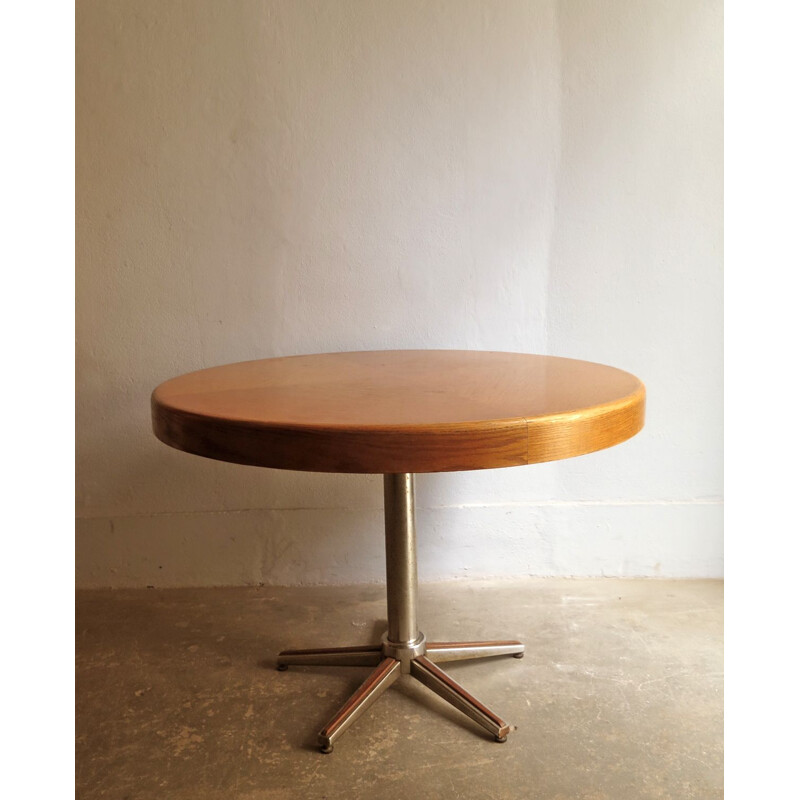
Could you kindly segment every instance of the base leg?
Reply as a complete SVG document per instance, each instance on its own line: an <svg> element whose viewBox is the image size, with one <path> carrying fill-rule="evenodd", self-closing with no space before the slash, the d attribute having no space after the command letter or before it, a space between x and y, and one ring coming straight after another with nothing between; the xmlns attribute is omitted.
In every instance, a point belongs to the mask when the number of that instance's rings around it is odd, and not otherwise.
<svg viewBox="0 0 800 800"><path fill-rule="evenodd" d="M429 660L435 663L508 655L520 658L524 655L524 645L518 641L486 641L484 642L433 642L427 644L425 654Z"/></svg>
<svg viewBox="0 0 800 800"><path fill-rule="evenodd" d="M335 740L344 733L347 728L388 688L397 680L401 673L401 663L393 658L384 658L377 667L324 728L319 732L318 739L320 748L323 753L328 753L332 751Z"/></svg>
<svg viewBox="0 0 800 800"><path fill-rule="evenodd" d="M380 645L372 646L362 646L314 649L286 650L279 652L277 659L277 666L279 670L284 670L290 665L356 666L374 666L380 663L382 656Z"/></svg>
<svg viewBox="0 0 800 800"><path fill-rule="evenodd" d="M422 655L411 662L411 675L472 719L492 734L498 742L504 742L510 729L509 725L492 712L469 693L442 670Z"/></svg>

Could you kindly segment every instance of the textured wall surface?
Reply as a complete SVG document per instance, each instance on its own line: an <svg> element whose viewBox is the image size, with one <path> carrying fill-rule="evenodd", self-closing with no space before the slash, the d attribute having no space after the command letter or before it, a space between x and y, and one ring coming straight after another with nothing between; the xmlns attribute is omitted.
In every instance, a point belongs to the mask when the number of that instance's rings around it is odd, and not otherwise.
<svg viewBox="0 0 800 800"><path fill-rule="evenodd" d="M170 450L150 434L149 395L156 384L179 373L232 361L312 352L415 347L542 352L609 363L638 374L649 388L647 428L620 447L570 461L493 471L419 476L417 485L421 578L522 574L718 576L722 569L722 311L722 3L601 0L590 2L360 2L80 0L77 4L77 582L84 587L378 581L383 571L381 477L290 473L217 463Z"/></svg>

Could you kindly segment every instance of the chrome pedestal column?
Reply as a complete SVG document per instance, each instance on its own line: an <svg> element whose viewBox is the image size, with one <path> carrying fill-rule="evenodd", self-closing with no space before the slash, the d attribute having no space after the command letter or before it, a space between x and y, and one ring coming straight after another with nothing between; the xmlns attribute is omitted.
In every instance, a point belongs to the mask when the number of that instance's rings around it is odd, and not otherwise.
<svg viewBox="0 0 800 800"><path fill-rule="evenodd" d="M438 667L435 663L503 655L523 657L524 645L517 641L461 642L427 642L417 626L417 565L413 475L409 473L384 475L384 492L388 629L380 645L283 651L277 657L278 670L284 670L290 665L375 666L374 670L319 734L319 747L324 754L332 752L334 743L373 702L403 674L411 675L484 728L499 742L505 742L510 727Z"/></svg>

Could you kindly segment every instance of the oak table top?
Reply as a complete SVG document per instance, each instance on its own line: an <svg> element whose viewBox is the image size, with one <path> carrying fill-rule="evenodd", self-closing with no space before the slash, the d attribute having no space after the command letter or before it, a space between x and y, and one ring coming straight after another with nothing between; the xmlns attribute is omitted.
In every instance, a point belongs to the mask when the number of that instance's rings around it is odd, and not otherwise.
<svg viewBox="0 0 800 800"><path fill-rule="evenodd" d="M281 469L352 473L416 473L508 467L571 457L610 447L635 435L644 424L645 388L635 376L615 368L587 361L521 353L443 350L404 350L330 353L248 361L196 371L164 382L152 394L153 429L158 438L174 448L218 460Z"/></svg>

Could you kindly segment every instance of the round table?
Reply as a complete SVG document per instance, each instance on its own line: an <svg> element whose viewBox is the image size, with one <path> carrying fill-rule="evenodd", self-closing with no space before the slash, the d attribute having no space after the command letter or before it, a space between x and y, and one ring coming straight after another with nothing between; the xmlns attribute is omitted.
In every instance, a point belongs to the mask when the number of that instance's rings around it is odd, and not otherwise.
<svg viewBox="0 0 800 800"><path fill-rule="evenodd" d="M523 656L525 646L517 641L428 643L417 627L417 568L413 473L470 470L516 466L572 457L613 446L635 435L644 424L645 388L635 376L615 368L586 361L521 353L437 350L328 353L249 361L196 371L167 381L154 390L151 403L154 434L173 448L218 460L264 467L322 472L383 473L384 489L388 629L379 645L281 651L276 662L280 670L298 664L371 665L375 670L319 734L320 750L330 753L336 740L400 674L412 675L478 723L499 741L505 741L510 727L436 665L441 662L501 655Z"/></svg>

